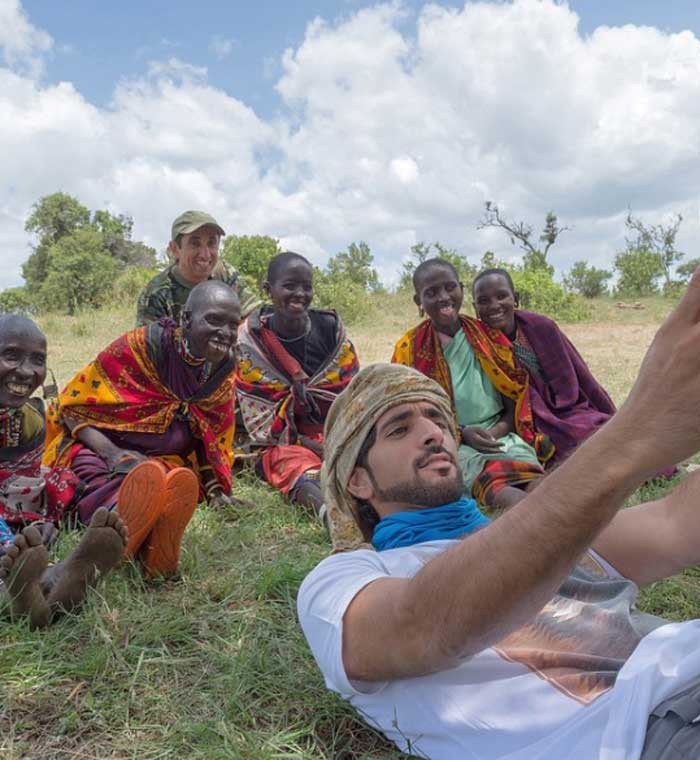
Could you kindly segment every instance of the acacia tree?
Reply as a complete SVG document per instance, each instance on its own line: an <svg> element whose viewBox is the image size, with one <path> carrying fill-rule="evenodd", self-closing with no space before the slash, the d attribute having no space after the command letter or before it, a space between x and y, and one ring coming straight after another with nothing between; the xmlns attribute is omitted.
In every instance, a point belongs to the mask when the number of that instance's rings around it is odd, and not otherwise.
<svg viewBox="0 0 700 760"><path fill-rule="evenodd" d="M657 224L645 225L640 218L632 216L631 210L626 217L625 225L628 231L628 237L626 235L627 251L643 251L657 257L664 277L666 287L671 287L673 283L673 270L678 265L685 254L677 250L675 246L676 237L683 219L681 214L677 213L668 224Z"/></svg>
<svg viewBox="0 0 700 760"><path fill-rule="evenodd" d="M505 219L501 214L498 206L491 201L486 201L484 216L477 226L478 230L492 227L501 229L508 235L512 245L518 245L524 252L523 264L525 268L546 270L552 276L555 268L547 262L547 255L562 233L571 229L567 226L559 226L557 215L552 210L547 213L542 231L538 238L540 245L534 242L534 228L525 222Z"/></svg>

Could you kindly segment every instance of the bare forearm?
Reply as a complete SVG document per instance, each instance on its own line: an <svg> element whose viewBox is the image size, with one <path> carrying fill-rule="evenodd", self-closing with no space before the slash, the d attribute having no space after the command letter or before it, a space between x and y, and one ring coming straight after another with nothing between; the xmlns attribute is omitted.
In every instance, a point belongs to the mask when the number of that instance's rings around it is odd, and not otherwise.
<svg viewBox="0 0 700 760"><path fill-rule="evenodd" d="M89 426L84 426L75 434L75 438L102 458L106 460L115 455L119 449L109 438L96 428ZM66 423L71 430L76 425L68 420Z"/></svg>
<svg viewBox="0 0 700 760"><path fill-rule="evenodd" d="M549 601L580 556L646 474L640 471L634 458L625 456L619 443L625 439L622 429L610 428L601 433L541 484L536 491L498 520L426 565L402 590L398 613L408 646L415 650L398 652L385 664L394 677L407 667L406 676L445 667L500 640L532 617Z"/></svg>

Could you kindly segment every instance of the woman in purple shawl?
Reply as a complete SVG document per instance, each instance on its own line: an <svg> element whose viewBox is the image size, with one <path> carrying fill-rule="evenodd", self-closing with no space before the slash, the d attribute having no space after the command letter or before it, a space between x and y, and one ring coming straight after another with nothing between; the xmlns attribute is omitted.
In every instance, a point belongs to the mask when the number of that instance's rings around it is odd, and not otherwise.
<svg viewBox="0 0 700 760"><path fill-rule="evenodd" d="M515 360L529 372L531 405L535 425L538 431L549 436L557 449L551 462L560 463L582 442L615 413L615 406L607 393L594 377L582 357L553 320L538 314L517 309L518 296L509 273L502 269L487 269L478 274L472 285L473 304L478 318L491 327L499 329L512 341Z"/></svg>

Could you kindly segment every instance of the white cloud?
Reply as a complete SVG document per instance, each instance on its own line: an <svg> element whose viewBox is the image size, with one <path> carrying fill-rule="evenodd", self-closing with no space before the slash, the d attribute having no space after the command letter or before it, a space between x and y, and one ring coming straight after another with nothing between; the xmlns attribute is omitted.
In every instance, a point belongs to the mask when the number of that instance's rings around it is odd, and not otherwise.
<svg viewBox="0 0 700 760"><path fill-rule="evenodd" d="M210 39L209 46L210 52L219 60L223 60L229 56L233 50L235 44L235 40L231 38L225 38L219 35L215 35Z"/></svg>
<svg viewBox="0 0 700 760"><path fill-rule="evenodd" d="M0 49L4 63L8 66L21 68L35 75L41 71L41 55L51 49L53 42L51 36L44 31L33 26L28 19L20 4L20 0L0 0Z"/></svg>
<svg viewBox="0 0 700 760"><path fill-rule="evenodd" d="M92 105L69 83L46 86L38 76L40 56L51 49L51 37L31 25L17 2L0 1L0 47L5 68L0 67L0 172L0 240L0 287L15 283L28 240L21 227L31 206L40 196L60 189L74 194L90 208L106 207L135 217L135 234L160 249L164 246L172 218L185 207L207 207L231 233L267 233L320 262L355 239L369 242L382 275L390 279L413 243L440 241L476 258L489 247L505 257L514 253L505 235L475 228L487 199L497 202L507 216L526 219L537 228L550 208L571 228L549 255L561 270L578 258L606 266L622 244L627 207L652 222L677 209L686 216L678 244L692 255L700 239L700 148L696 136L700 113L700 41L689 32L673 35L648 27L601 28L585 38L578 31L576 14L551 0L467 3L461 10L429 4L413 19L395 3L359 10L333 25L318 19L310 23L302 44L284 53L276 86L283 103L273 121L262 120L246 104L209 84L207 70L177 58L151 63L144 76L120 82L107 109ZM16 31L8 43L8 24Z"/></svg>

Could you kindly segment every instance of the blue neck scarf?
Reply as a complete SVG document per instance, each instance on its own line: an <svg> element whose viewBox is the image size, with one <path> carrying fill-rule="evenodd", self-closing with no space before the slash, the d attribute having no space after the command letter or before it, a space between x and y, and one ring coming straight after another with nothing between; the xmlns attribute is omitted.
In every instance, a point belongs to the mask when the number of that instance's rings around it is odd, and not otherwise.
<svg viewBox="0 0 700 760"><path fill-rule="evenodd" d="M384 518L376 525L372 539L372 544L377 551L407 546L429 541L460 538L490 523L489 518L482 514L474 500L463 497L456 501L442 506L395 513Z"/></svg>

